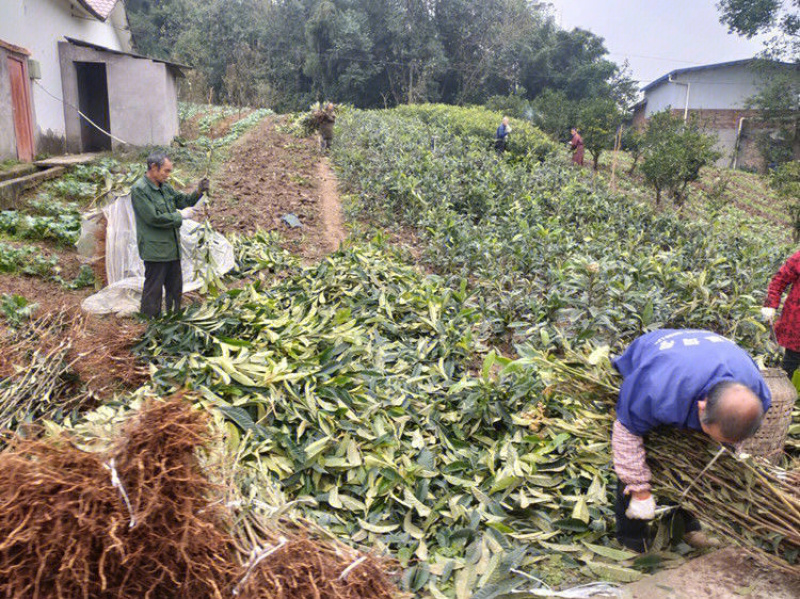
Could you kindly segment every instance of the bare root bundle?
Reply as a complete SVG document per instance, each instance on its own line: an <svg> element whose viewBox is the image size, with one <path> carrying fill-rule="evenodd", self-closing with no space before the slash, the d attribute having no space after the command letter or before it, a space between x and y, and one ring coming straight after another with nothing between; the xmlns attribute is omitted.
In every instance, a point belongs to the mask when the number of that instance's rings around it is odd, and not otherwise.
<svg viewBox="0 0 800 599"><path fill-rule="evenodd" d="M385 565L374 557L336 550L331 546L304 537L294 537L285 541L283 545L275 544L269 556L259 563L247 577L240 590L240 595L246 599L392 599L398 596L397 588L391 582L385 570Z"/></svg>
<svg viewBox="0 0 800 599"><path fill-rule="evenodd" d="M78 451L68 444L19 439L0 455L0 554L0 595L9 598L46 598L70 599L84 597L104 597L110 582L106 574L119 571L124 555L122 536L128 523L128 518L121 508L119 497L99 456Z"/></svg>
<svg viewBox="0 0 800 599"><path fill-rule="evenodd" d="M122 388L131 389L137 388L149 379L148 367L133 356L130 350L146 328L145 324L84 315L76 311L66 310L47 314L26 324L11 334L0 338L0 378L14 378L55 352L61 352L65 369L59 376L51 372L50 385L65 383L58 388L64 392L69 391L77 399L87 399L87 395L76 392L80 382L95 395L105 397ZM37 381L43 385L46 381L42 377L37 377ZM92 401L79 407L92 406Z"/></svg>
<svg viewBox="0 0 800 599"><path fill-rule="evenodd" d="M87 598L222 598L240 569L230 561L232 553L230 538L221 525L220 514L210 501L211 485L201 471L195 454L206 438L207 422L201 414L190 410L178 400L150 405L125 430L125 438L108 457L82 452L63 438L46 442L18 440L0 456L0 554L0 596L13 599L25 597L70 599ZM122 485L117 489L112 483L114 470L106 466L115 467ZM130 512L123 497L129 497Z"/></svg>
<svg viewBox="0 0 800 599"><path fill-rule="evenodd" d="M125 485L136 522L125 542L126 555L122 566L129 574L121 583L128 596L167 598L222 597L234 578L237 568L231 563L232 547L229 535L225 532L223 506L213 501L215 488L202 470L196 453L210 441L206 413L191 409L182 401L176 399L169 402L152 404L123 429L122 437L114 454L119 475Z"/></svg>
<svg viewBox="0 0 800 599"><path fill-rule="evenodd" d="M146 365L141 362L130 352L147 326L142 323L122 321L123 320L81 315L75 322L69 333L72 343L75 357L74 368L80 379L98 395L104 398L120 388L133 389L137 388L149 380L149 373Z"/></svg>
<svg viewBox="0 0 800 599"><path fill-rule="evenodd" d="M207 415L177 397L165 402L151 402L123 427L120 439L107 454L87 453L76 448L65 436L38 441L16 438L0 458L0 596L10 599L174 599L221 599L236 594L243 599L285 599L315 597L322 599L389 599L398 595L379 559L362 555L339 543L314 540L296 526L287 542L260 520L257 536L261 543L275 543L278 548L266 558L240 565L242 540L231 532L239 530L222 501L223 490L212 484L201 466L199 453L209 446L210 438Z"/></svg>

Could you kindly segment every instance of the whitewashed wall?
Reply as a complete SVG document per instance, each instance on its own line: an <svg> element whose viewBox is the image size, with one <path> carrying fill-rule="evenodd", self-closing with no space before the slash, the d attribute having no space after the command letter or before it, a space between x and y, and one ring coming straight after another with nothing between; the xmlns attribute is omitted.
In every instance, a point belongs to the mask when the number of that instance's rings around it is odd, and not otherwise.
<svg viewBox="0 0 800 599"><path fill-rule="evenodd" d="M0 40L29 49L31 58L40 62L42 79L37 82L57 98L62 98L61 70L59 60L58 42L70 37L116 50L131 51L129 33L119 30L124 24L124 4L120 1L107 21L102 23L76 6L71 0L0 0ZM44 136L51 138L65 138L65 122L64 109L61 102L49 96L37 85L33 85L32 95L36 120L36 136L38 141Z"/></svg>
<svg viewBox="0 0 800 599"><path fill-rule="evenodd" d="M741 109L745 108L747 100L760 91L760 77L746 65L736 65L727 67L713 68L679 74L673 78L677 83L665 81L647 92L647 116L670 107L679 111L685 108L687 90L686 83L690 83L689 110L708 110Z"/></svg>

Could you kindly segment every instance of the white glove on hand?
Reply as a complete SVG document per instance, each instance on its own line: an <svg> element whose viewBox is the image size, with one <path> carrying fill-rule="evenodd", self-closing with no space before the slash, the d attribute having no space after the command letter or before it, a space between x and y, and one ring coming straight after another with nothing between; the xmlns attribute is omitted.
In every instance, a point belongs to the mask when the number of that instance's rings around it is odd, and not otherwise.
<svg viewBox="0 0 800 599"><path fill-rule="evenodd" d="M654 497L652 495L643 501L635 498L631 498L629 505L625 513L628 518L639 520L651 520L655 518L655 513L656 505Z"/></svg>
<svg viewBox="0 0 800 599"><path fill-rule="evenodd" d="M768 307L761 307L761 314L765 321L769 323L773 323L776 313L776 309Z"/></svg>
<svg viewBox="0 0 800 599"><path fill-rule="evenodd" d="M181 215L183 219L193 219L195 215L194 207L189 207L182 209L178 210L178 211Z"/></svg>

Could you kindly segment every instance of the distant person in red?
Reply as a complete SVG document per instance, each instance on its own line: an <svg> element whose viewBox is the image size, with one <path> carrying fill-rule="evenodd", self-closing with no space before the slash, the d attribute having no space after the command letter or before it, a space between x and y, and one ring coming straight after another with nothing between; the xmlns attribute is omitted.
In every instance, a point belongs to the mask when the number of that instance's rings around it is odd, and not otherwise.
<svg viewBox="0 0 800 599"><path fill-rule="evenodd" d="M782 308L780 316L774 326L777 341L785 350L782 366L791 380L800 363L800 283L800 252L796 252L786 262L775 275L769 285L764 306L761 310L763 316L771 325L774 320L783 295L787 288L791 287Z"/></svg>
<svg viewBox="0 0 800 599"><path fill-rule="evenodd" d="M572 128L571 131L572 138L569 144L573 153L572 160L573 164L580 166L584 166L584 143L582 138L576 128Z"/></svg>

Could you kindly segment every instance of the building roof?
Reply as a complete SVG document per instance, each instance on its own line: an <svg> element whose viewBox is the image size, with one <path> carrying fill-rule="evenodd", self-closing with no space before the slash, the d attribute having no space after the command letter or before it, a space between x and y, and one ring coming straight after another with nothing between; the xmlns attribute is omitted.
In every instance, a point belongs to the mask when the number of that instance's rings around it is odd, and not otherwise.
<svg viewBox="0 0 800 599"><path fill-rule="evenodd" d="M655 80L642 88L645 93L667 81L671 78L680 75L693 72L746 65L761 62L765 62L764 59L752 58L747 59L704 65L679 69L674 70ZM773 61L768 61L774 65L798 68L798 64Z"/></svg>
<svg viewBox="0 0 800 599"><path fill-rule="evenodd" d="M119 0L77 0L77 3L94 16L104 22L109 16Z"/></svg>
<svg viewBox="0 0 800 599"><path fill-rule="evenodd" d="M65 36L65 39L71 44L78 46L85 47L104 52L108 52L114 54L127 56L139 59L152 60L150 61L161 63L174 68L181 72L185 69L191 70L193 67L179 63L171 62L166 60L154 58L138 54L108 48L88 42Z"/></svg>

